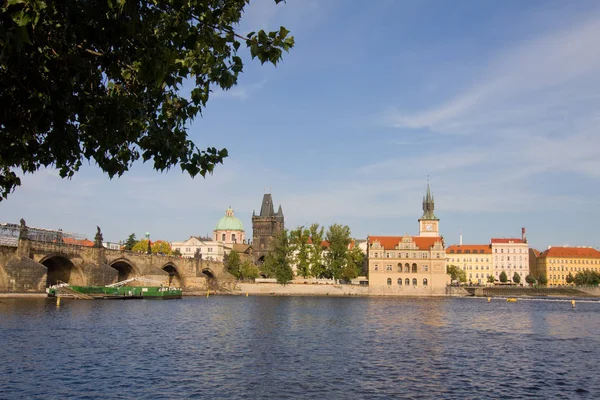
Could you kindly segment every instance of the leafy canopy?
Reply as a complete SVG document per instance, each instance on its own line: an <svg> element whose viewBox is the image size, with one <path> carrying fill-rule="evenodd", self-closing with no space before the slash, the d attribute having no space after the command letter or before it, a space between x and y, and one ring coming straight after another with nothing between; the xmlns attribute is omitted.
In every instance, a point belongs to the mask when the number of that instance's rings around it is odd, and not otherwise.
<svg viewBox="0 0 600 400"><path fill-rule="evenodd" d="M272 241L273 248L266 257L263 265L262 266L262 272L271 277L275 277L278 283L284 285L290 282L294 276L292 268L290 264L290 260L292 256L292 252L290 247L288 231L284 229L276 234Z"/></svg>
<svg viewBox="0 0 600 400"><path fill-rule="evenodd" d="M111 177L120 176L137 160L152 161L156 170L163 171L177 165L192 176L205 176L227 157L227 150L210 147L200 150L187 136L186 126L205 107L212 89L216 87L226 90L235 85L244 65L238 51L244 43L252 57L276 65L284 53L294 46L294 39L284 27L272 32L261 31L240 35L235 29L249 0L98 0L76 1L8 0L0 3L0 157L0 201L22 183L16 172L31 173L49 165L58 169L62 177L72 177L85 160L93 161ZM182 94L182 84L188 79L194 84L189 96Z"/></svg>
<svg viewBox="0 0 600 400"><path fill-rule="evenodd" d="M466 271L462 270L459 266L453 265L448 265L447 268L447 273L450 274L452 280L457 280L460 282L465 283L467 280Z"/></svg>
<svg viewBox="0 0 600 400"><path fill-rule="evenodd" d="M513 274L512 281L516 284L520 284L521 280L521 279L520 275L516 272Z"/></svg>
<svg viewBox="0 0 600 400"><path fill-rule="evenodd" d="M499 276L499 278L500 282L505 283L508 281L508 277L505 271L502 271Z"/></svg>

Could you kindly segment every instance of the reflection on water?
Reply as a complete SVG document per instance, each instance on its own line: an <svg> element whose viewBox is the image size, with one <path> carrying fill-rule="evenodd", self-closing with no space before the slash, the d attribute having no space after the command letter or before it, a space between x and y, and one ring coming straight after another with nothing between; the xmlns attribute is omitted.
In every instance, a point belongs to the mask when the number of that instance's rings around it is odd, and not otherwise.
<svg viewBox="0 0 600 400"><path fill-rule="evenodd" d="M265 297L214 297L188 298L177 301L64 301L58 308L52 300L0 299L0 398L178 398L274 398L354 398L377 399L400 398L540 398L594 398L600 391L600 379L596 373L596 362L600 355L600 303L578 303L574 310L568 302L545 302L523 301L508 303L500 300L460 299Z"/></svg>

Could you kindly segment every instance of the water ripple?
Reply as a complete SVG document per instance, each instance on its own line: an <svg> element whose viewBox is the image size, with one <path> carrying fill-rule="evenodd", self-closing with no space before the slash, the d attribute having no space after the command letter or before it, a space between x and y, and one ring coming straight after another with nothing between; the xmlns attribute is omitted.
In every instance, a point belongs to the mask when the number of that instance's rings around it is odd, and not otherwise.
<svg viewBox="0 0 600 400"><path fill-rule="evenodd" d="M388 399L392 398L421 399L588 399L600 392L600 379L596 372L596 361L600 355L600 303L580 303L574 311L568 303L550 302L489 303L472 299L398 299L283 297L215 297L208 298L185 298L180 301L64 301L59 308L50 300L3 300L0 304L0 399L36 398L123 399L150 397L164 399L296 399Z"/></svg>

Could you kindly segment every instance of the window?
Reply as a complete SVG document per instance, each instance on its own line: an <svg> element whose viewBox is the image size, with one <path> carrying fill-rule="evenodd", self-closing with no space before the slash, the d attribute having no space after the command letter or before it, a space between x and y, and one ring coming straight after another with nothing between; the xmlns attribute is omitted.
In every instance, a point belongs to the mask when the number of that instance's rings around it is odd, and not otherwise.
<svg viewBox="0 0 600 400"><path fill-rule="evenodd" d="M402 272L402 263L398 263L397 266L397 270L398 272Z"/></svg>
<svg viewBox="0 0 600 400"><path fill-rule="evenodd" d="M410 281L409 278L406 278L405 281L405 285L408 286L410 285Z"/></svg>
<svg viewBox="0 0 600 400"><path fill-rule="evenodd" d="M222 241L225 241L226 239L226 235L224 232L222 235Z"/></svg>
<svg viewBox="0 0 600 400"><path fill-rule="evenodd" d="M232 242L236 243L236 236L234 232L231 236L232 240Z"/></svg>
<svg viewBox="0 0 600 400"><path fill-rule="evenodd" d="M386 267L386 271L392 271L392 266L391 264L387 264Z"/></svg>
<svg viewBox="0 0 600 400"><path fill-rule="evenodd" d="M404 272L408 273L409 271L410 273L410 266L407 262L404 267Z"/></svg>
<svg viewBox="0 0 600 400"><path fill-rule="evenodd" d="M376 263L374 266L374 271L378 271L378 266Z"/></svg>
<svg viewBox="0 0 600 400"><path fill-rule="evenodd" d="M417 284L417 279L415 278L414 277L412 282L414 287L415 286L416 288Z"/></svg>
<svg viewBox="0 0 600 400"><path fill-rule="evenodd" d="M418 264L414 263L412 265L412 272L415 273L417 272L417 265Z"/></svg>
<svg viewBox="0 0 600 400"><path fill-rule="evenodd" d="M428 265L423 265L422 268L423 271L426 272L428 271Z"/></svg>
<svg viewBox="0 0 600 400"><path fill-rule="evenodd" d="M398 278L397 281L398 286L402 286L402 278Z"/></svg>
<svg viewBox="0 0 600 400"><path fill-rule="evenodd" d="M428 282L427 278L424 278L423 281L423 286L425 286L425 288L428 284Z"/></svg>
<svg viewBox="0 0 600 400"><path fill-rule="evenodd" d="M391 278L388 278L387 281L387 285L390 286L391 286L391 282L392 282Z"/></svg>

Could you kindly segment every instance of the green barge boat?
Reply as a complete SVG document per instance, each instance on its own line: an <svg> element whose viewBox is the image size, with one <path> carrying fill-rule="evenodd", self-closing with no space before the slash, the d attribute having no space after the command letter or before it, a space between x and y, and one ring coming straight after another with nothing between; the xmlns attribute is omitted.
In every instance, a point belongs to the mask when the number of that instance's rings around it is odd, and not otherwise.
<svg viewBox="0 0 600 400"><path fill-rule="evenodd" d="M143 281L147 282L151 280L140 278L133 278L128 280L105 286L72 286L65 283L60 283L47 288L48 297L55 297L85 299L178 299L182 298L182 290L178 288L163 286L125 286L125 284L134 281Z"/></svg>

